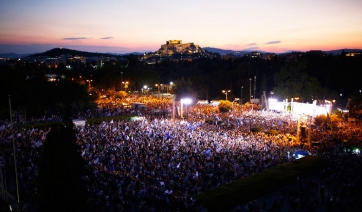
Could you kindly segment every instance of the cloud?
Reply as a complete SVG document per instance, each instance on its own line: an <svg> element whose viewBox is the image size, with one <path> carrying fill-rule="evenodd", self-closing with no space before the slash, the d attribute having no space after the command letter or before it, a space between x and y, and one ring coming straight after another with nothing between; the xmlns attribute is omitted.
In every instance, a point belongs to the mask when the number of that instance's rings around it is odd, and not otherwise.
<svg viewBox="0 0 362 212"><path fill-rule="evenodd" d="M115 37L102 37L104 38L100 38L103 39L113 39Z"/></svg>
<svg viewBox="0 0 362 212"><path fill-rule="evenodd" d="M260 49L260 48L256 46L254 46L244 49L243 50L243 51L247 51Z"/></svg>
<svg viewBox="0 0 362 212"><path fill-rule="evenodd" d="M66 38L63 38L63 40L77 40L88 39L85 37L70 37Z"/></svg>
<svg viewBox="0 0 362 212"><path fill-rule="evenodd" d="M258 45L254 42L247 45L248 46L253 46Z"/></svg>
<svg viewBox="0 0 362 212"><path fill-rule="evenodd" d="M266 44L277 44L281 42L282 41L272 41L265 43Z"/></svg>

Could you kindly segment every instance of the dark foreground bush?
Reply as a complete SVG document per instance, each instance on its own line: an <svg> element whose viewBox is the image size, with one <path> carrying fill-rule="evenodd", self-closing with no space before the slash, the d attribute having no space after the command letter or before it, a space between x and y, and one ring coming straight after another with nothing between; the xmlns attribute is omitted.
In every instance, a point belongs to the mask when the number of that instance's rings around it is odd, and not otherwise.
<svg viewBox="0 0 362 212"><path fill-rule="evenodd" d="M278 135L279 134L277 130L271 129L272 130L268 130L266 133L270 135Z"/></svg>
<svg viewBox="0 0 362 212"><path fill-rule="evenodd" d="M254 127L253 127L249 130L252 132L261 132L262 130L262 128L258 126Z"/></svg>
<svg viewBox="0 0 362 212"><path fill-rule="evenodd" d="M213 122L213 120L209 119L205 119L205 123L210 124L214 123Z"/></svg>

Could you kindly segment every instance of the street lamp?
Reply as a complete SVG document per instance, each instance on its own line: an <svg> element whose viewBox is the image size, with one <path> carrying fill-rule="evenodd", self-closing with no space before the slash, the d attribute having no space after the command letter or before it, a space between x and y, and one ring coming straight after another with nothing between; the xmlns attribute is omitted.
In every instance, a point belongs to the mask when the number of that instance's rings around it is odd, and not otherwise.
<svg viewBox="0 0 362 212"><path fill-rule="evenodd" d="M157 86L158 92L159 94L160 92L160 85L159 84L155 84L156 88Z"/></svg>
<svg viewBox="0 0 362 212"><path fill-rule="evenodd" d="M235 102L239 101L240 103L240 99L239 98L235 98L232 103L232 108L234 111L234 102Z"/></svg>
<svg viewBox="0 0 362 212"><path fill-rule="evenodd" d="M170 82L170 84L169 85L165 84L166 89L166 93L170 93L168 92L172 89L173 83L174 82Z"/></svg>
<svg viewBox="0 0 362 212"><path fill-rule="evenodd" d="M147 85L144 85L142 89L142 92L145 93L146 93L147 88L148 90Z"/></svg>
<svg viewBox="0 0 362 212"><path fill-rule="evenodd" d="M126 91L127 91L129 82L127 81L126 81L124 86L125 90Z"/></svg>
<svg viewBox="0 0 362 212"><path fill-rule="evenodd" d="M272 99L273 97L274 91L270 91L271 97Z"/></svg>
<svg viewBox="0 0 362 212"><path fill-rule="evenodd" d="M227 90L222 90L222 94L223 92L226 96L226 100L228 100L227 94L232 91L229 90L225 91Z"/></svg>
<svg viewBox="0 0 362 212"><path fill-rule="evenodd" d="M91 82L94 80L85 80L88 82L88 86L91 87Z"/></svg>
<svg viewBox="0 0 362 212"><path fill-rule="evenodd" d="M129 82L127 81L123 82L122 81L122 86L121 90L123 91L123 87L126 92L128 87Z"/></svg>

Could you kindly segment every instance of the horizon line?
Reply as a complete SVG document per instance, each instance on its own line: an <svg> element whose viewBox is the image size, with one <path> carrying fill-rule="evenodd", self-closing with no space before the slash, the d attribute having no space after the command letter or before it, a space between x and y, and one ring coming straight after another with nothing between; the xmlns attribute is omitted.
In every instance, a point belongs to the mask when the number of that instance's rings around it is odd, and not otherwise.
<svg viewBox="0 0 362 212"><path fill-rule="evenodd" d="M329 50L313 49L307 50L309 51L293 50L287 50L283 52L278 53L266 51L259 49L249 49L237 50L225 49L214 47L201 47L202 49L209 48L217 49L221 51L243 52L262 52L267 53L282 54L294 52L299 52L304 53L302 52L317 51L327 52L334 51L353 50L355 50L362 51L362 49L356 48L344 48ZM39 54L44 53L51 50L59 48L77 51L82 52L92 53L107 54L117 54L121 55L130 54L136 53L143 54L146 52L155 52L158 50L152 51L148 50L144 51L136 51L124 53L110 52L104 52L90 51L80 50L72 48L65 47L59 46L60 47L56 47L43 51L43 52L23 53L10 52L4 53L0 53L0 55L9 54L24 55Z"/></svg>

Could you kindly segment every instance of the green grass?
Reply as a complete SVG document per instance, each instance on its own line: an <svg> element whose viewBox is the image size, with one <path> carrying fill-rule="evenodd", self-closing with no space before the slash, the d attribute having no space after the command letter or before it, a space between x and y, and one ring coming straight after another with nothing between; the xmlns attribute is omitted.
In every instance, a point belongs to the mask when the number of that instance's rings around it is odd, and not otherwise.
<svg viewBox="0 0 362 212"><path fill-rule="evenodd" d="M233 209L238 205L246 203L267 194L284 187L296 181L297 176L303 178L312 175L326 165L326 161L314 156L308 156L301 159L270 168L264 171L239 180L237 180L227 185L199 194L194 197L198 203L203 205L209 211L223 211Z"/></svg>

